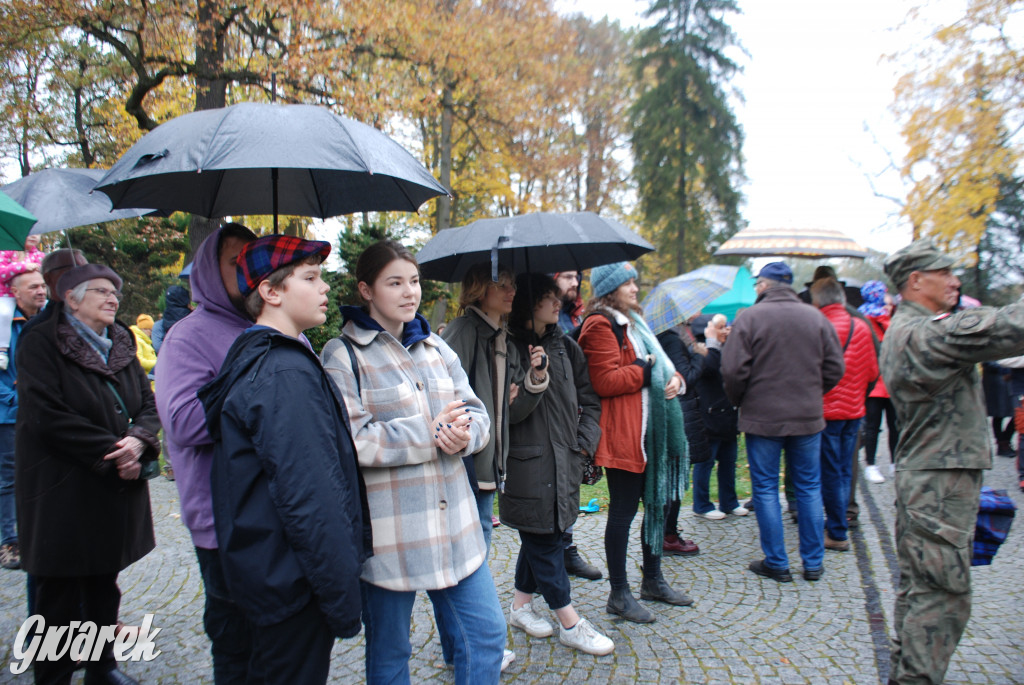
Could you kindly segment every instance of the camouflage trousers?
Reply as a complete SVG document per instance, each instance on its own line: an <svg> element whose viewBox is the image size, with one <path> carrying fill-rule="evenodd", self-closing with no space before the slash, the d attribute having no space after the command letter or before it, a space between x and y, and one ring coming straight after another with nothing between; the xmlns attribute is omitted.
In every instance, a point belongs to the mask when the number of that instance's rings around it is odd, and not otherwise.
<svg viewBox="0 0 1024 685"><path fill-rule="evenodd" d="M895 478L896 504L896 537L900 582L895 603L890 681L901 685L942 684L950 660L970 616L971 600L970 567L973 537L978 513L982 472L976 469L947 469L939 470L898 471Z"/></svg>

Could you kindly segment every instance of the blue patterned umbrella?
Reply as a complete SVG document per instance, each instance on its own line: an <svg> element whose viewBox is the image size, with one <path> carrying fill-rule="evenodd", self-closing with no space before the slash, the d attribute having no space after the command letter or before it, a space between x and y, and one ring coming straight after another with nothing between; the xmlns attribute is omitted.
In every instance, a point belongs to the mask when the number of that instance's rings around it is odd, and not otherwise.
<svg viewBox="0 0 1024 685"><path fill-rule="evenodd" d="M704 307L731 289L740 267L731 266L707 265L682 275L666 280L654 288L643 301L644 318L653 331L658 334L699 314Z"/></svg>

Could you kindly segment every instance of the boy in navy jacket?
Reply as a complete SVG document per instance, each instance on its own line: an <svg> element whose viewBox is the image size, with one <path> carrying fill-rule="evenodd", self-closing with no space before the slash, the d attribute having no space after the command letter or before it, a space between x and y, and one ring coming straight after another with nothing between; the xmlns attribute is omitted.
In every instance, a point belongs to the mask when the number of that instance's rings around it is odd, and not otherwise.
<svg viewBox="0 0 1024 685"><path fill-rule="evenodd" d="M365 501L345 408L302 332L326 321L328 285L320 278L321 264L331 249L329 243L273 234L247 244L237 259L239 288L256 323L234 342L217 377L199 391L216 449L211 475L214 521L224 573L231 596L254 624L253 646L260 671L268 683L325 683L328 677L330 654L335 637L352 637L360 631L360 570L370 547Z"/></svg>

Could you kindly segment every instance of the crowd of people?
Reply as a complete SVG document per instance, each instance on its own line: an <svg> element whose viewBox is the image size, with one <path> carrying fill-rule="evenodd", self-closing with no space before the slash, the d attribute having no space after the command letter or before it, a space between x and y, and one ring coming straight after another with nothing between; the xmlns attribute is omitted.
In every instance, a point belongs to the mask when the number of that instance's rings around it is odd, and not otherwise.
<svg viewBox="0 0 1024 685"><path fill-rule="evenodd" d="M603 574L572 541L582 483L606 479L609 501L603 548L610 584L605 611L637 624L657 621L656 604L685 608L694 601L662 575L662 556L700 553L678 528L681 499L693 480L693 513L710 521L755 514L764 557L749 562L750 572L778 582L792 582L779 497L780 475L797 525L803 578L813 583L826 573L826 550L845 553L856 517L858 449L863 442L868 482L884 481L875 459L882 414L886 416L896 489L900 583L895 612L891 683L940 683L970 610L970 539L982 476L992 461L976 363L1001 360L1000 381L1024 368L1024 305L954 313L960 288L948 258L924 240L892 255L885 266L900 303L876 280L862 286L864 305L852 308L835 273L823 269L809 286L810 307L798 297L788 265L772 262L757 274L757 303L729 322L705 316L656 333L642 318L636 269L628 262L598 266L590 274L591 299L582 301L579 273L520 274L488 261L469 270L461 283L458 314L438 336L419 312L421 289L416 256L398 242L381 241L364 250L354 267L360 303L343 307L344 328L318 355L302 333L325 323L331 297L320 272L331 245L278 234L259 238L241 224L226 224L199 246L191 270L191 292L172 286L161 321L142 314L130 328L116 320L123 284L119 275L71 250L58 250L6 280L15 306L0 381L5 400L0 431L0 564L28 571L29 611L54 626L79 621L118 625L118 573L155 548L147 479L156 474L161 431L205 589L204 627L211 642L215 682L326 683L333 642L364 632L366 679L372 683L409 682L411 613L420 590L431 600L442 654L457 683L495 683L515 656L506 646L506 625L590 654L609 655L616 646L574 607L569 574L597 581ZM83 666L87 683L130 683L108 646L83 665L68 656L34 662L36 682L65 683ZM496 588L487 563L493 525L514 527L521 543L512 588ZM741 505L735 479L740 431L745 434L752 500ZM638 602L625 572L630 549L638 541L643 569ZM639 541L629 536L642 502ZM718 503L711 499L711 477L717 466ZM999 420L996 445L1010 441ZM540 595L556 624L536 604Z"/></svg>

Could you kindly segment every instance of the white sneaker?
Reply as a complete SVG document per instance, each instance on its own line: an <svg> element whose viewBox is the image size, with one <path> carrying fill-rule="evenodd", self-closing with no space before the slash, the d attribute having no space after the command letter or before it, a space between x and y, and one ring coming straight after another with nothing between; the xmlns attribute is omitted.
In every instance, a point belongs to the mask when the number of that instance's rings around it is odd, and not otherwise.
<svg viewBox="0 0 1024 685"><path fill-rule="evenodd" d="M528 602L518 609L510 607L509 624L524 631L531 636L539 638L548 637L552 635L554 631L552 625L533 610L532 603Z"/></svg>
<svg viewBox="0 0 1024 685"><path fill-rule="evenodd" d="M560 627L559 641L564 645L594 655L608 655L615 649L613 641L596 630L589 621L581 617L578 623L571 629Z"/></svg>
<svg viewBox="0 0 1024 685"><path fill-rule="evenodd" d="M879 470L877 466L873 465L869 465L865 467L864 474L867 480L872 483L882 483L886 480Z"/></svg>
<svg viewBox="0 0 1024 685"><path fill-rule="evenodd" d="M9 359L8 354L6 349L0 351L0 370L7 370L9 363Z"/></svg>
<svg viewBox="0 0 1024 685"><path fill-rule="evenodd" d="M701 515L709 520L720 520L725 518L726 514L719 510L715 509Z"/></svg>
<svg viewBox="0 0 1024 685"><path fill-rule="evenodd" d="M731 511L730 513L735 516L746 516L749 514L749 510L743 506L739 506Z"/></svg>
<svg viewBox="0 0 1024 685"><path fill-rule="evenodd" d="M516 654L512 650L505 649L503 653L503 657L500 672L504 672L507 668L516 658Z"/></svg>

